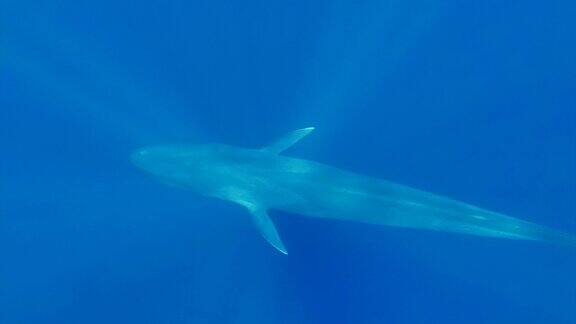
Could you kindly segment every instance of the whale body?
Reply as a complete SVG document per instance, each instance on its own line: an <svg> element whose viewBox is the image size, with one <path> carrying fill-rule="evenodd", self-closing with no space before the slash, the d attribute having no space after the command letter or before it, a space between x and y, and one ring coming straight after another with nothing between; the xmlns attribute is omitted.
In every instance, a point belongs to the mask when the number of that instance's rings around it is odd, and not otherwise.
<svg viewBox="0 0 576 324"><path fill-rule="evenodd" d="M441 231L500 238L543 241L576 246L576 239L573 235L434 194L386 181L357 174L312 161L284 156L283 152L315 129L311 127L291 132L268 146L258 149L248 149L219 144L197 145L193 146L171 145L152 146L136 150L130 157L134 164L163 181L183 187L202 195L234 202L243 206L249 211L255 224L265 239L280 252L287 254L287 250L267 211L278 210L306 216L355 221L374 224Z"/></svg>

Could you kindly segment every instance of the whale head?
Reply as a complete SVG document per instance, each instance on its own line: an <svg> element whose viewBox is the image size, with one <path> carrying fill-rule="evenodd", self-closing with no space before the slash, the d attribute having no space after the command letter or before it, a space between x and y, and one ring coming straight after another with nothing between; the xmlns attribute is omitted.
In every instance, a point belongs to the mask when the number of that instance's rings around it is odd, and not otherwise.
<svg viewBox="0 0 576 324"><path fill-rule="evenodd" d="M214 167L214 149L209 146L187 146L165 145L158 145L141 148L133 152L130 157L131 162L139 168L148 173L167 182L175 184L183 184L189 186L194 183L201 183L205 178L210 176Z"/></svg>

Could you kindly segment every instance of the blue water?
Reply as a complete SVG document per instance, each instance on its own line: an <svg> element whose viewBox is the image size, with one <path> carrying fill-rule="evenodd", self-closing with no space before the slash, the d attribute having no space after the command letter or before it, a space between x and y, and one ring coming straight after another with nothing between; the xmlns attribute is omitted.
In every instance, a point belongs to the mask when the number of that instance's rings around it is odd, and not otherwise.
<svg viewBox="0 0 576 324"><path fill-rule="evenodd" d="M260 238L243 208L161 184L141 173L127 159L133 149L155 143L215 141L257 148L294 129L315 125L318 130L290 150L289 154L423 189L566 231L576 233L576 36L575 4L569 1L441 1L437 0L335 1L190 1L177 0L21 1L0 2L0 324L179 323L576 323L576 250L564 247L329 221L276 212L272 213L291 255L281 255Z"/></svg>

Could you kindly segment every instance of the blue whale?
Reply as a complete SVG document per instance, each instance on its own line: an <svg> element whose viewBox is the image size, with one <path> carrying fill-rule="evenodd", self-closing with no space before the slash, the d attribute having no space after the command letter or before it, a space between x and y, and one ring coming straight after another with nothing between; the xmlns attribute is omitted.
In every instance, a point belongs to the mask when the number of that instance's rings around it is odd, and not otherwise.
<svg viewBox="0 0 576 324"><path fill-rule="evenodd" d="M576 246L576 237L573 235L440 196L386 181L352 173L316 162L283 156L281 153L313 131L313 126L291 132L268 146L258 149L248 149L218 144L190 146L168 145L142 148L132 154L131 159L135 165L165 182L187 188L198 194L234 202L243 206L249 211L255 224L265 239L280 252L287 254L287 250L273 222L267 213L270 209L308 216L364 222L374 224L441 231L499 238L542 241Z"/></svg>

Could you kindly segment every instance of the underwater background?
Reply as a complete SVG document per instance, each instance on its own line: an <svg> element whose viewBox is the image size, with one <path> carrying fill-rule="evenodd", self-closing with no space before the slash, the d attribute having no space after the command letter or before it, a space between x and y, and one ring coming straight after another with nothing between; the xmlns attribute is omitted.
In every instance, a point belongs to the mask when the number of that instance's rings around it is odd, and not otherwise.
<svg viewBox="0 0 576 324"><path fill-rule="evenodd" d="M323 220L278 212L271 212L291 255L283 256L261 239L243 208L221 201L204 198L153 180L129 163L129 153L142 146L163 143L219 142L257 148L294 129L315 125L317 131L292 148L287 154L419 188L573 233L576 227L576 4L569 1L450 1L426 0L336 1L115 0L0 1L0 324L153 323L576 323L576 249L559 246Z"/></svg>

